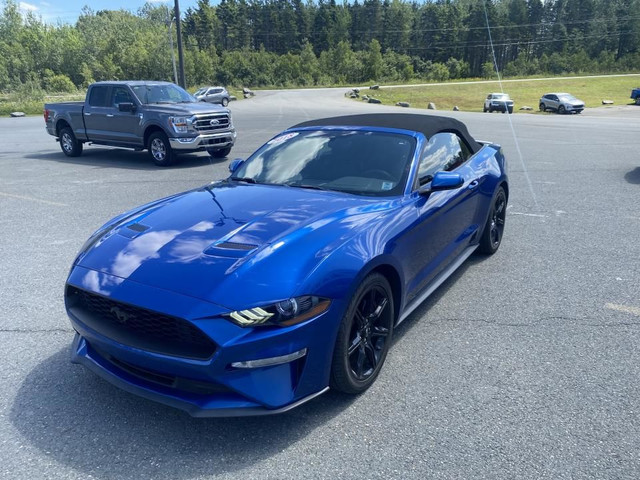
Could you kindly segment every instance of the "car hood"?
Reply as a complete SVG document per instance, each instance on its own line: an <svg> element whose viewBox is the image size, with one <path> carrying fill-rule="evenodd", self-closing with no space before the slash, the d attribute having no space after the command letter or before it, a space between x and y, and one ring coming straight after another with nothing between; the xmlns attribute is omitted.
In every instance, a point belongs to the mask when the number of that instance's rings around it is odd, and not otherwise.
<svg viewBox="0 0 640 480"><path fill-rule="evenodd" d="M573 105L583 105L583 103L585 103L578 99L561 99L561 102L566 104Z"/></svg>
<svg viewBox="0 0 640 480"><path fill-rule="evenodd" d="M152 112L167 113L177 115L191 115L196 114L200 115L205 114L229 113L229 109L222 107L217 108L208 103L202 102L196 102L192 103L170 104L149 104L145 105L145 110Z"/></svg>
<svg viewBox="0 0 640 480"><path fill-rule="evenodd" d="M249 185L220 182L207 187L169 198L118 222L86 252L80 255L77 265L107 275L110 280L105 282L115 288L127 280L195 297L233 309L244 307L249 303L276 301L290 296L313 268L336 248L364 228L371 225L371 219L392 208L394 201L328 192L318 192L283 186Z"/></svg>

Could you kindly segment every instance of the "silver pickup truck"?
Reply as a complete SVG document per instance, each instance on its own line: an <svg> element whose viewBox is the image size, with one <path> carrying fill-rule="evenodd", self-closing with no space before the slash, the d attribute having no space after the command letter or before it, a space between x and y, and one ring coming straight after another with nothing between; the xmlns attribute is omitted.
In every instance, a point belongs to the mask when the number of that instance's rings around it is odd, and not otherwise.
<svg viewBox="0 0 640 480"><path fill-rule="evenodd" d="M138 150L147 149L152 160L157 166L166 166L174 163L177 153L205 150L213 157L222 158L228 155L236 140L236 133L229 108L199 102L183 89L172 83L145 81L113 81L95 83L90 85L84 102L49 103L44 105L44 118L47 132L58 140L64 154L71 157L80 156L84 143L131 148Z"/></svg>

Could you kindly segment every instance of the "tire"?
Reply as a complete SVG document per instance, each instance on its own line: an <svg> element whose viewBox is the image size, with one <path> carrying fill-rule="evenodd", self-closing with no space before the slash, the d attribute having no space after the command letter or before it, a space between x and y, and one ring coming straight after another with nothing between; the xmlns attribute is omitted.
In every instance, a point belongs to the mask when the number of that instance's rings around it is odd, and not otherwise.
<svg viewBox="0 0 640 480"><path fill-rule="evenodd" d="M225 97L224 97L221 102L221 104L223 107L227 107L229 103L229 99Z"/></svg>
<svg viewBox="0 0 640 480"><path fill-rule="evenodd" d="M207 149L207 151L211 157L216 158L223 158L228 156L231 151L231 147L226 147L228 148L218 149Z"/></svg>
<svg viewBox="0 0 640 480"><path fill-rule="evenodd" d="M69 157L76 157L81 155L83 148L82 142L78 141L70 127L65 127L60 130L59 135L59 140L61 148L64 154Z"/></svg>
<svg viewBox="0 0 640 480"><path fill-rule="evenodd" d="M154 164L158 166L165 167L173 164L175 160L175 155L171 147L167 137L163 132L158 131L151 134L149 137L147 146L150 157Z"/></svg>
<svg viewBox="0 0 640 480"><path fill-rule="evenodd" d="M484 254L491 255L495 253L500 246L504 230L506 215L507 200L505 191L503 187L499 187L494 198L479 244L478 251Z"/></svg>
<svg viewBox="0 0 640 480"><path fill-rule="evenodd" d="M489 106L488 111L489 113L493 113L493 109L490 107Z"/></svg>
<svg viewBox="0 0 640 480"><path fill-rule="evenodd" d="M513 113L513 107L509 107L508 109L508 113L511 114Z"/></svg>
<svg viewBox="0 0 640 480"><path fill-rule="evenodd" d="M389 283L385 277L377 272L366 277L353 295L339 328L333 354L330 379L330 388L349 394L360 394L373 384L381 369L391 344L395 319L393 295Z"/></svg>
<svg viewBox="0 0 640 480"><path fill-rule="evenodd" d="M566 112L566 110L564 106L562 105L561 104L558 108L558 114L565 114Z"/></svg>
<svg viewBox="0 0 640 480"><path fill-rule="evenodd" d="M640 105L640 96L638 96L635 100L635 104L638 105Z"/></svg>
<svg viewBox="0 0 640 480"><path fill-rule="evenodd" d="M539 106L539 110L542 112L546 112L546 107L544 103L540 103Z"/></svg>
<svg viewBox="0 0 640 480"><path fill-rule="evenodd" d="M487 110L486 106L483 106L483 113L487 113L488 109Z"/></svg>

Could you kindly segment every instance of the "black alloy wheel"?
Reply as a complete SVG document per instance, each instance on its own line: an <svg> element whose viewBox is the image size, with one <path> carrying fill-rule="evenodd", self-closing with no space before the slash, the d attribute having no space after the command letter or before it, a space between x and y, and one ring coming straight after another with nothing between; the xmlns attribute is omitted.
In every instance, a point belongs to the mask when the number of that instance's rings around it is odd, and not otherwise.
<svg viewBox="0 0 640 480"><path fill-rule="evenodd" d="M378 273L373 273L366 278L356 291L342 320L339 330L333 355L330 387L344 393L355 394L363 392L375 381L386 358L391 342L395 317L392 291L388 282L384 276Z"/></svg>
<svg viewBox="0 0 640 480"><path fill-rule="evenodd" d="M231 151L231 147L225 147L227 148L219 149L207 149L207 152L211 157L216 158L224 158L228 156Z"/></svg>
<svg viewBox="0 0 640 480"><path fill-rule="evenodd" d="M540 103L539 105L539 109L541 112L545 112L546 111L546 107L544 103Z"/></svg>
<svg viewBox="0 0 640 480"><path fill-rule="evenodd" d="M223 107L227 107L229 103L229 99L225 97L224 97L221 102L221 103Z"/></svg>
<svg viewBox="0 0 640 480"><path fill-rule="evenodd" d="M490 211L479 245L478 252L486 254L494 254L499 248L503 236L506 217L507 203L507 198L503 187L499 187Z"/></svg>
<svg viewBox="0 0 640 480"><path fill-rule="evenodd" d="M82 154L83 146L82 142L78 141L75 136L72 129L69 127L65 127L60 130L59 135L59 140L61 148L64 154L69 157L76 157Z"/></svg>

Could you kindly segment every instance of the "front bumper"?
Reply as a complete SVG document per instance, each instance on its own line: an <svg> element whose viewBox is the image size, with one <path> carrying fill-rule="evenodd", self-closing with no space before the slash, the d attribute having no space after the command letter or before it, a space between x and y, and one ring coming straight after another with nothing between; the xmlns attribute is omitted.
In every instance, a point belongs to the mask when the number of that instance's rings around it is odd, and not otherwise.
<svg viewBox="0 0 640 480"><path fill-rule="evenodd" d="M168 138L172 149L179 150L199 150L205 148L225 148L234 146L237 134L234 128L223 132L219 132L208 134L202 134L195 137L182 137Z"/></svg>
<svg viewBox="0 0 640 480"><path fill-rule="evenodd" d="M284 412L314 398L327 390L332 352L340 316L335 305L318 317L292 327L274 328L243 329L220 317L221 308L196 299L130 282L125 280L112 292L107 293L109 299L176 316L180 312L183 319L198 327L216 344L215 352L209 358L188 358L151 351L121 343L89 326L68 300L67 310L72 324L77 333L73 343L71 358L74 363L82 364L117 387L145 398L187 411L190 415L198 417L264 415ZM232 368L231 363L286 355L307 348L307 354L299 359L276 365L254 368ZM69 279L69 285L91 291L81 280L89 270L76 266ZM108 284L107 275L99 274L103 278L102 285ZM93 293L105 295L104 291Z"/></svg>

